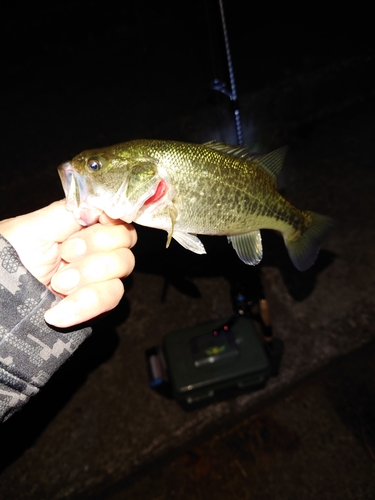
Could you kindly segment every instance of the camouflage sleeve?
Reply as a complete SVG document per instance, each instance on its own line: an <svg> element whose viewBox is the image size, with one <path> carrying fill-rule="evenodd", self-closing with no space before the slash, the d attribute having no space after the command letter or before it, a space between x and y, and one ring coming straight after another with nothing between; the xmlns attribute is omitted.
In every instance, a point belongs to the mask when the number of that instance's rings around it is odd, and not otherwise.
<svg viewBox="0 0 375 500"><path fill-rule="evenodd" d="M14 248L0 234L0 422L5 421L26 403L31 396L35 395L53 374L91 333L90 328L62 333L49 327L44 320L44 312L54 304L59 299L42 284L31 275L21 263Z"/></svg>

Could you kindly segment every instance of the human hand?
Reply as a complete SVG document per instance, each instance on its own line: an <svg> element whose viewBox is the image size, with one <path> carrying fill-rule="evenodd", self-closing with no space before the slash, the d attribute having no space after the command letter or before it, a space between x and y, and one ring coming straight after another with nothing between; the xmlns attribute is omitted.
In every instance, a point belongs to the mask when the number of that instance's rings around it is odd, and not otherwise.
<svg viewBox="0 0 375 500"><path fill-rule="evenodd" d="M72 213L65 209L65 200L61 200L37 211L0 222L0 233L10 242L17 252L22 262L32 275L64 299L45 313L45 319L49 324L60 327L68 327L84 322L112 309L118 304L124 292L124 288L120 278L124 277L131 273L134 267L134 257L130 249L136 242L137 237L134 228L129 224L111 219L103 213L100 217L99 222L89 227L83 228L75 219Z"/></svg>

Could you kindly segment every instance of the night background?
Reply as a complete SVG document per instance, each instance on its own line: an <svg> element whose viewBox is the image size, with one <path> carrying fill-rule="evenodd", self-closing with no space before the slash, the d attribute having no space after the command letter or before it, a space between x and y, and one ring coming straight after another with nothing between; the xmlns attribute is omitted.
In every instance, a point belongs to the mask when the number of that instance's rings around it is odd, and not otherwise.
<svg viewBox="0 0 375 500"><path fill-rule="evenodd" d="M155 2L142 0L124 2L110 1L104 3L70 2L51 4L46 8L32 4L8 4L2 23L2 73L3 161L9 176L24 170L27 176L33 169L33 176L46 165L52 167L85 149L141 137L189 140L196 137L196 127L204 139L225 139L193 122L183 130L170 124L198 113L209 106L213 106L208 122L213 129L224 124L218 122L218 113L229 104L226 97L209 89L214 77L229 82L219 7L213 0L180 3L169 1ZM307 99L321 98L320 107L327 106L327 102L348 101L356 94L373 91L361 74L369 64L358 64L358 60L372 55L373 45L366 12L313 6L288 9L282 6L236 1L225 3L227 27L240 105L251 94L274 88L287 80L290 87L298 87L295 81L323 69L347 65L346 78L334 87L337 96L320 81L316 94ZM259 138L256 122L252 136L245 136L245 142L252 148ZM284 132L278 139L284 143L290 139ZM266 109L270 120L277 110ZM253 116L243 116L246 123ZM262 144L267 150L271 144ZM267 138L275 134L268 131Z"/></svg>
<svg viewBox="0 0 375 500"><path fill-rule="evenodd" d="M245 281L254 279L253 271L241 264L223 238L207 238L208 256L196 256L174 244L165 251L165 232L138 227L135 273L125 282L127 294L115 312L95 325L93 335L29 405L0 428L0 498L35 499L162 499L219 498L252 499L368 499L375 497L375 357L374 306L375 236L372 218L374 210L374 45L371 13L355 4L345 7L301 3L294 5L223 0L245 143L254 153L266 153L287 143L289 151L279 184L284 196L299 207L335 217L341 226L325 245L314 268L303 274L292 269L282 243L272 235L264 233L264 259L258 270L270 305L274 334L284 340L285 352L279 375L272 378L263 390L189 412L149 389L144 350L161 342L164 334L232 314L231 290L238 275ZM79 1L40 5L16 2L2 6L1 53L2 180L0 184L0 219L34 210L63 197L56 166L84 150L139 138L173 139L196 143L214 140L236 143L233 109L227 96L210 88L215 77L230 84L218 1L211 0L182 2L141 0L109 1L98 3Z"/></svg>

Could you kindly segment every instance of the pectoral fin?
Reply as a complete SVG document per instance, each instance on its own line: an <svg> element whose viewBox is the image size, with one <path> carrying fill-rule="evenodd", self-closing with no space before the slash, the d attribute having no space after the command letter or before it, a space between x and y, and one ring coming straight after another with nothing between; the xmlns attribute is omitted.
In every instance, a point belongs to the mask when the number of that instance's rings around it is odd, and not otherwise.
<svg viewBox="0 0 375 500"><path fill-rule="evenodd" d="M168 207L168 211L171 221L171 227L168 233L166 248L168 248L170 244L172 237L174 237L174 227L176 219L178 215L178 213L177 209L174 204L170 204Z"/></svg>
<svg viewBox="0 0 375 500"><path fill-rule="evenodd" d="M187 233L179 232L175 230L172 236L175 240L185 248L195 253L200 254L205 254L206 252L204 246L197 236Z"/></svg>
<svg viewBox="0 0 375 500"><path fill-rule="evenodd" d="M228 236L228 241L231 242L237 254L241 260L245 263L249 265L257 265L262 259L263 254L262 243L261 235L259 230L245 234L233 236Z"/></svg>

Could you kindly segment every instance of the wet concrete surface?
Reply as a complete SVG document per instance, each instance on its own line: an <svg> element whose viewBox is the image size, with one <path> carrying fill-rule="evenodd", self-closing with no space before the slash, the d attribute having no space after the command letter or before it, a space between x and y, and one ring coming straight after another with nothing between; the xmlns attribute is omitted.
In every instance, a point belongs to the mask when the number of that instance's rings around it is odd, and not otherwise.
<svg viewBox="0 0 375 500"><path fill-rule="evenodd" d="M173 243L166 251L164 232L138 227L139 241L135 248L136 270L125 282L127 293L117 309L94 325L93 335L47 385L39 395L0 429L0 498L35 499L118 499L210 498L308 499L325 498L371 499L375 497L374 322L375 233L373 223L375 177L373 165L374 141L373 58L343 58L310 72L297 72L241 94L245 138L255 151L265 151L288 142L291 146L279 182L284 196L300 208L330 215L340 223L338 229L325 243L314 268L301 274L292 267L281 239L274 233L264 232L264 256L260 269L264 290L269 303L274 334L284 342L285 350L279 375L270 379L265 388L190 412L148 388L145 349L161 343L164 334L232 314L231 287L237 277L251 281L251 271L239 262L224 238L206 238L207 256L196 256ZM126 74L98 96L98 90L82 79L75 85L68 79L63 89L56 84L57 68L47 72L41 63L39 77L29 78L29 86L16 86L6 108L6 144L3 160L10 168L0 186L1 218L32 210L63 196L55 166L85 148L141 136L202 142L213 138L233 142L234 130L229 108L223 102L202 106L202 96L182 97L181 91L156 95L142 87L135 102L129 100L126 119L118 106ZM181 109L166 110L181 101ZM106 76L99 73L99 88Z"/></svg>

